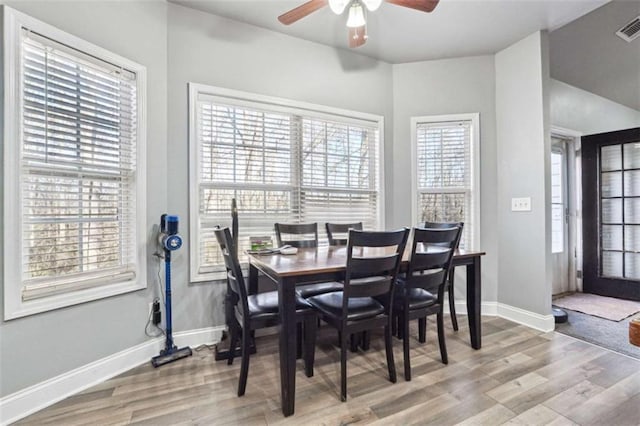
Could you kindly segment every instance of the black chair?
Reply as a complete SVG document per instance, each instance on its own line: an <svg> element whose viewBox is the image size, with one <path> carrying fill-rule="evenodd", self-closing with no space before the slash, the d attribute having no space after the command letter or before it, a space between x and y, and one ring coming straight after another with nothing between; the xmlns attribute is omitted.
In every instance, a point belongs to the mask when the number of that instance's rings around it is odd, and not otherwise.
<svg viewBox="0 0 640 426"><path fill-rule="evenodd" d="M412 319L424 320L425 327L427 316L437 314L437 322L438 338L442 362L447 365L448 361L445 339L443 319L443 297L456 243L459 237L460 227L455 228L437 229L414 228L414 235L409 263L406 274L398 279L397 287L394 299L394 313L398 318L398 325L402 332L404 356L404 366L405 380L411 380L411 370L409 352L409 324ZM423 336L421 331L421 342Z"/></svg>
<svg viewBox="0 0 640 426"><path fill-rule="evenodd" d="M230 337L230 351L228 361L229 366L233 363L237 341L240 334L242 335L241 348L241 366L238 390L238 397L245 394L249 364L251 337L253 330L274 326L279 323L279 306L278 295L277 291L261 293L248 296L240 265L234 251L234 245L229 228L216 228L214 231L222 252L227 272L229 287L235 296L234 319L229 325ZM297 321L303 323L304 337L304 351L305 373L308 377L313 377L313 369L315 345L317 316L316 311L303 299L297 297L296 304Z"/></svg>
<svg viewBox="0 0 640 426"><path fill-rule="evenodd" d="M341 356L341 401L347 401L347 385L346 366L349 335L381 327L385 328L385 347L390 381L396 383L396 374L393 356L391 326L393 302L384 304L375 299L376 296L386 297L386 301L392 301L395 281L408 236L407 228L398 231L388 232L370 232L350 230L347 248L347 261L343 291L328 293L311 297L307 300L318 309L323 320L337 329L339 333Z"/></svg>
<svg viewBox="0 0 640 426"><path fill-rule="evenodd" d="M275 223L274 225L278 247L285 245L289 245L298 248L316 248L318 245L318 228L317 223L301 224L293 224Z"/></svg>
<svg viewBox="0 0 640 426"><path fill-rule="evenodd" d="M455 304L454 288L455 268L453 266L448 275L448 281L446 286L446 290L448 293L448 298L451 321L454 330L458 332L458 325ZM460 227L460 233L458 239L456 242L455 249L458 248L464 225L464 222L424 222L423 226L424 228L441 229Z"/></svg>
<svg viewBox="0 0 640 426"><path fill-rule="evenodd" d="M363 228L362 222L355 223L342 224L334 223L325 223L326 230L330 246L343 246L347 244L348 237L347 239L349 229L360 230L360 232ZM340 234L341 239L336 235Z"/></svg>
<svg viewBox="0 0 640 426"><path fill-rule="evenodd" d="M318 228L317 223L303 224L291 224L275 223L274 225L278 247L287 244L297 248L316 248L318 245ZM335 282L322 282L297 286L296 293L301 297L306 298L329 292L342 290L342 285ZM301 236L297 239L294 239L293 236Z"/></svg>

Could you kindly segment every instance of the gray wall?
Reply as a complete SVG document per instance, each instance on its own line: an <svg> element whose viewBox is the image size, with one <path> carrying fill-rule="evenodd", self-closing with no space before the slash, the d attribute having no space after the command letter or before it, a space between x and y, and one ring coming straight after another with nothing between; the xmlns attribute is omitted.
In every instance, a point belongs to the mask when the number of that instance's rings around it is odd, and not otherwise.
<svg viewBox="0 0 640 426"><path fill-rule="evenodd" d="M550 203L550 175L549 171L550 153L548 105L547 93L548 87L547 37L545 33L537 32L495 55L496 79L496 111L497 127L498 211L500 257L498 268L498 302L542 315L548 315L551 311L550 215L547 207ZM511 197L531 197L532 212L511 212Z"/></svg>
<svg viewBox="0 0 640 426"><path fill-rule="evenodd" d="M480 112L480 157L481 168L480 197L481 201L480 248L488 253L482 262L483 300L495 301L497 297L497 261L498 257L497 236L496 187L497 183L496 164L495 89L494 56L480 56L465 58L428 61L393 65L394 148L393 167L393 206L390 214L393 226L405 226L411 223L411 138L410 117L417 116ZM462 271L458 271L461 279L456 280L459 298L464 294L464 277Z"/></svg>
<svg viewBox="0 0 640 426"><path fill-rule="evenodd" d="M0 397L143 342L146 338L144 331L149 303L157 293L155 262L150 259L148 269L149 289L0 323ZM148 81L148 132L147 179L149 186L147 197L147 229L150 236L152 226L166 207L166 192L164 188L155 186L153 182L164 182L166 178L166 87L167 83L166 66L167 62L166 47L167 30L166 21L166 4L162 2L85 2L45 1L39 2L1 1L6 4L43 21L146 66ZM0 312L4 304L0 301Z"/></svg>
<svg viewBox="0 0 640 426"><path fill-rule="evenodd" d="M616 31L640 14L640 0L615 0L551 33L550 42L551 77L640 111L640 39L628 43L615 35Z"/></svg>
<svg viewBox="0 0 640 426"><path fill-rule="evenodd" d="M187 83L192 82L274 96L381 115L385 118L385 153L387 212L391 209L392 198L391 171L394 149L392 145L393 127L391 65L353 53L317 44L173 4L169 4L168 81L168 156L169 160L167 178L169 210L181 216L185 234L187 229L188 211L188 144ZM177 316L175 323L178 330L223 324L222 294L225 288L220 282L191 284L177 289L175 293L179 311L190 314ZM183 248L184 262L173 269L176 283L188 281L187 243Z"/></svg>
<svg viewBox="0 0 640 426"><path fill-rule="evenodd" d="M551 79L550 102L551 124L557 126L580 132L585 135L621 130L640 126L640 111L630 108L607 99L557 80Z"/></svg>

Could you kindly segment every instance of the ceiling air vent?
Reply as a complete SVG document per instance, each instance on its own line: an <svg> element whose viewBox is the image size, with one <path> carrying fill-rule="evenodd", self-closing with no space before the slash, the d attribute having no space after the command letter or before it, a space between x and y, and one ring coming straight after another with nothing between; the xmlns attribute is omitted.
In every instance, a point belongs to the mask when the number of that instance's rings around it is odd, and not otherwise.
<svg viewBox="0 0 640 426"><path fill-rule="evenodd" d="M638 16L624 26L619 30L616 33L619 37L628 42L632 41L636 38L640 36L640 16Z"/></svg>

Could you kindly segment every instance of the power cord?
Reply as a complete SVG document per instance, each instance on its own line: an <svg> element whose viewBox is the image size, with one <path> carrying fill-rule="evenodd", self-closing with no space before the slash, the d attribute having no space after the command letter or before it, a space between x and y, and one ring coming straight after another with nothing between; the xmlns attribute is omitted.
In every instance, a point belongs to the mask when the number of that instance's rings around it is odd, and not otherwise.
<svg viewBox="0 0 640 426"><path fill-rule="evenodd" d="M160 327L159 326L152 323L152 319L153 313L151 310L149 314L148 320L145 326L145 334L146 336L155 338L166 334L165 330ZM154 327L158 332L152 334L150 330L149 329L150 326ZM154 301L158 301L157 297Z"/></svg>

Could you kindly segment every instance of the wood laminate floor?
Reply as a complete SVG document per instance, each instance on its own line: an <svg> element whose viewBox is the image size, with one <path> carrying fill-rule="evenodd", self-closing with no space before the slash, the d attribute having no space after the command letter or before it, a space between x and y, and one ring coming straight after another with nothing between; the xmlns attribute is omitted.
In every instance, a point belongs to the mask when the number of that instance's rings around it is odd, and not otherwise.
<svg viewBox="0 0 640 426"><path fill-rule="evenodd" d="M323 327L317 347L315 377L306 378L299 360L295 416L284 418L280 409L277 335L257 338L258 353L252 356L246 395L240 398L236 396L240 363L215 362L211 351L207 349L195 353L192 357L155 369L149 364L143 365L23 419L19 424L95 424L139 424L158 425L197 424L236 424L247 425L282 424L311 425L375 424L554 425L640 425L640 362L558 333L543 334L500 318L483 317L483 348L477 351L470 347L465 316L459 316L461 330L455 333L447 322L447 341L450 363L445 366L440 362L434 322L428 324L427 344L421 345L416 341L417 329L412 330L412 382L404 382L401 341L394 341L398 382L392 385L388 380L382 335L373 335L369 352L348 353L348 402L342 403L339 398L339 353L335 345L335 331Z"/></svg>

